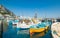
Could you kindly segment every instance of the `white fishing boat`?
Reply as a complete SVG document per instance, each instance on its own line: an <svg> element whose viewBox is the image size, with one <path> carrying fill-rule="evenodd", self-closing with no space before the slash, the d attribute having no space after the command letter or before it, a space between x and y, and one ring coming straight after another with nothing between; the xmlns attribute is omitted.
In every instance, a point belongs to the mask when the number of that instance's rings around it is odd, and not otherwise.
<svg viewBox="0 0 60 38"><path fill-rule="evenodd" d="M23 21L23 23L20 23L19 26L21 28L29 28L29 25L25 25L27 24ZM18 28L18 27L17 26L17 28Z"/></svg>
<svg viewBox="0 0 60 38"><path fill-rule="evenodd" d="M53 38L60 38L60 22L55 22L57 23L53 23L51 27L52 34Z"/></svg>

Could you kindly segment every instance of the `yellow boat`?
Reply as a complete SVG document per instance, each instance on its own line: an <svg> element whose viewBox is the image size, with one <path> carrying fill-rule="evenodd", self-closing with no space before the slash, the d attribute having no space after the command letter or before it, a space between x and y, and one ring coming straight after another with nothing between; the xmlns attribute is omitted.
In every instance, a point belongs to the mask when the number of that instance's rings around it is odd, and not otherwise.
<svg viewBox="0 0 60 38"><path fill-rule="evenodd" d="M35 33L39 33L38 36L44 36L45 32L49 31L48 30L48 26L44 27L46 28L30 28L30 36L31 36Z"/></svg>

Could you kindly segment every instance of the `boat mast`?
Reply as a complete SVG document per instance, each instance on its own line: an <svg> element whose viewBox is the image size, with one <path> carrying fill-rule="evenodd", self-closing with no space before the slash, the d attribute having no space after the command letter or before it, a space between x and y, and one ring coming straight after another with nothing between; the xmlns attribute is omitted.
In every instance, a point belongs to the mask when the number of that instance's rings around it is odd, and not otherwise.
<svg viewBox="0 0 60 38"><path fill-rule="evenodd" d="M37 13L38 13L37 9L35 9L35 13L34 18L37 19Z"/></svg>

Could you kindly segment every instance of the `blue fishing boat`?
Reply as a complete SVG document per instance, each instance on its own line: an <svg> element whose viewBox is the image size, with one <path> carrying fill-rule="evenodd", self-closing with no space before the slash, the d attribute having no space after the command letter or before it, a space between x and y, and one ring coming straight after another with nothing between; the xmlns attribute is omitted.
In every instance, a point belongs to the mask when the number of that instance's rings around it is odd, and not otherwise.
<svg viewBox="0 0 60 38"><path fill-rule="evenodd" d="M46 21L39 23L35 25L32 25L30 28L30 33L31 37L34 33L41 33L37 36L43 36L47 33L45 32L48 32L48 30L52 23L50 22L52 21Z"/></svg>

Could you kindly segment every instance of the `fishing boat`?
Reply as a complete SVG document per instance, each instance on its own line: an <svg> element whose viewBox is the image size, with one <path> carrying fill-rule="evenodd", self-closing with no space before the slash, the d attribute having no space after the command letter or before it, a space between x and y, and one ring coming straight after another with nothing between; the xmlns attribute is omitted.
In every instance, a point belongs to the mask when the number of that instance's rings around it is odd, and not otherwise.
<svg viewBox="0 0 60 38"><path fill-rule="evenodd" d="M52 34L53 38L60 38L60 22L55 22L57 23L53 23L51 27Z"/></svg>
<svg viewBox="0 0 60 38"><path fill-rule="evenodd" d="M31 36L35 33L41 33L38 35L43 36L45 33L46 31L47 33L48 25L45 26L45 24L40 23L42 24L36 24L38 25L31 26L30 30L30 34Z"/></svg>
<svg viewBox="0 0 60 38"><path fill-rule="evenodd" d="M32 26L32 23L28 24L26 24L23 20L22 24L20 21L17 28L17 34L21 34L19 33L22 32L25 34L29 34L30 29L29 31L31 24Z"/></svg>
<svg viewBox="0 0 60 38"><path fill-rule="evenodd" d="M33 25L33 22L30 17L29 19L27 18L20 18L20 20L18 24L17 28L24 29L31 28L29 27Z"/></svg>
<svg viewBox="0 0 60 38"><path fill-rule="evenodd" d="M35 20L36 24L32 25L30 28L30 36L34 35L34 33L39 33L39 36L44 36L45 34L48 30L49 26L49 22L38 22L38 24Z"/></svg>

